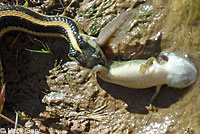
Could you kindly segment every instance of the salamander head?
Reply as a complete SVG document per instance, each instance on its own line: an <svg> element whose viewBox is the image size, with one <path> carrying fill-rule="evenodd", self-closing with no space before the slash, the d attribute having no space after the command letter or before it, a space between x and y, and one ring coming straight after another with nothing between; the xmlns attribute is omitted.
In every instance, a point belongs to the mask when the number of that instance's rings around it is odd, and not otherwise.
<svg viewBox="0 0 200 134"><path fill-rule="evenodd" d="M193 83L194 83L197 78L198 72L196 67L194 63L189 56L190 55L182 55L184 56L177 55L174 53L164 53L159 56L160 59L167 61L164 65L166 70L168 73L167 77L167 81L166 84L171 87L180 88L184 88L191 85Z"/></svg>

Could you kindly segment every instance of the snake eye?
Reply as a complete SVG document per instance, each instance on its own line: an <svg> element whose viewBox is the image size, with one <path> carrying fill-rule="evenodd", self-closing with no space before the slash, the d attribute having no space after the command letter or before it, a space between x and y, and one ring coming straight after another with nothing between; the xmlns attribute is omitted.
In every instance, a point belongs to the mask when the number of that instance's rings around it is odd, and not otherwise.
<svg viewBox="0 0 200 134"><path fill-rule="evenodd" d="M92 57L95 57L97 59L101 58L100 54L97 52L96 52L92 54Z"/></svg>
<svg viewBox="0 0 200 134"><path fill-rule="evenodd" d="M164 55L160 55L158 58L159 60L163 60L168 62L169 58L168 57Z"/></svg>

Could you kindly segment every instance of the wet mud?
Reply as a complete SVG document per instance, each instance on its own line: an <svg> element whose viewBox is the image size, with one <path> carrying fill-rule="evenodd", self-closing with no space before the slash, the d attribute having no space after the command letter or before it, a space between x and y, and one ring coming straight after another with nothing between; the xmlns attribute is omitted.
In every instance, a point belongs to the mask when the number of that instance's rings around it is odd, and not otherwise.
<svg viewBox="0 0 200 134"><path fill-rule="evenodd" d="M176 134L198 134L200 131L200 99L200 82L199 78L192 86L184 89L175 89L164 85L159 95L154 102L155 110L149 111L146 107L154 92L155 87L147 89L131 89L105 82L92 74L90 69L84 68L75 62L69 60L67 55L68 51L68 43L64 39L44 37L38 37L21 33L17 39L19 32L10 32L5 35L1 41L1 56L3 61L6 85L6 99L3 112L2 114L15 121L15 111L23 112L28 118L24 121L21 116L18 123L28 128L35 129L39 129L41 133L64 133L75 134L79 133L90 134L94 134L98 133L103 134L111 133L122 134L165 134L169 133ZM75 18L82 31L97 38L102 28L110 21L129 7L139 13L144 6L148 6L152 7L150 14L143 14L143 20L136 23L128 33L126 25L137 20L138 14L136 14L121 25L123 25L119 31L117 30L111 40L107 40L103 47L104 51L109 47L112 51L112 56L126 60L138 58L145 58L158 55L162 51L175 51L181 53L189 53L199 69L200 47L200 24L199 7L200 3L198 0L186 1L171 0L167 2L159 0L145 2L143 1L134 2L127 0L123 2L119 0L110 2L108 1L90 1L86 0L79 4L80 7ZM39 50L43 49L43 42L48 46L53 53L48 54L38 53L34 53L24 49ZM13 128L14 125L1 118L0 123L0 128ZM161 31L160 41L157 41L154 37ZM149 48L146 42L151 42ZM133 35L137 30L138 34ZM95 7L99 7L94 12ZM130 1L133 3L127 5Z"/></svg>

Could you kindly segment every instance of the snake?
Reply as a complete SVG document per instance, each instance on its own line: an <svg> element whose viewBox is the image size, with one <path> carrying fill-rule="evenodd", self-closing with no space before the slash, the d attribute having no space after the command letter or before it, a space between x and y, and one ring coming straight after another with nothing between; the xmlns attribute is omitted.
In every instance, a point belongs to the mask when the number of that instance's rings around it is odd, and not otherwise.
<svg viewBox="0 0 200 134"><path fill-rule="evenodd" d="M142 89L151 87L156 86L156 90L150 101L151 103L155 99L161 89L162 85L166 84L171 87L180 88L184 88L191 85L196 81L198 72L196 66L188 56L188 55L181 56L174 53L167 53L161 54L158 58L152 57L147 59L124 61L114 61L108 65L104 54L99 46L98 42L104 42L102 41L96 41L88 36L84 34L79 32L79 28L73 19L67 17L43 15L28 8L23 7L19 6L0 6L0 39L6 32L13 31L20 31L31 34L39 36L44 36L61 37L65 39L69 42L69 51L68 55L70 59L74 60L81 64L81 65L92 69L92 72L97 74L102 80L122 86L132 88Z"/></svg>
<svg viewBox="0 0 200 134"><path fill-rule="evenodd" d="M79 29L77 25L74 20L68 17L56 16L52 16L44 15L40 13L34 11L28 8L20 6L14 6L10 5L8 6L1 6L0 9L0 38L6 33L10 31L19 31L39 36L61 37L69 41L69 52L68 54L69 58L76 61L85 67L91 68L98 64L102 65L106 65L106 59L103 53L98 45L96 45L95 41L91 38L84 34L79 32Z"/></svg>
<svg viewBox="0 0 200 134"><path fill-rule="evenodd" d="M8 32L11 31L19 31L27 33L38 36L61 37L65 39L69 42L69 51L68 55L70 59L75 61L79 63L80 65L88 68L92 68L96 65L106 65L107 63L105 56L102 51L101 49L96 43L93 38L92 38L82 33L78 31L80 31L77 25L74 20L68 17L60 16L54 16L46 15L36 12L35 11L25 7L19 6L5 5L7 6L0 6L0 39L2 39L3 35ZM0 113L2 112L5 95L5 84L3 81L3 66L1 60L0 62L0 68L1 86L2 88L0 92Z"/></svg>

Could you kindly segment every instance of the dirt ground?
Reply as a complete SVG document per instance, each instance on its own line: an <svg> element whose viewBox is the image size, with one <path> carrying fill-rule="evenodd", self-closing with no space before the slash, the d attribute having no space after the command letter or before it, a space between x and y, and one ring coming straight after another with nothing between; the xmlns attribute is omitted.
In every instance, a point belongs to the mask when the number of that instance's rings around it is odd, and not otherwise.
<svg viewBox="0 0 200 134"><path fill-rule="evenodd" d="M152 111L147 110L146 107L154 92L155 87L147 89L131 89L105 82L92 74L90 69L85 68L68 58L68 42L62 38L40 37L14 31L7 33L1 39L1 45L0 54L3 61L6 85L6 99L2 114L15 121L16 112L20 113L19 123L25 127L24 130L40 131L41 133L92 134L108 134L112 133L117 134L196 134L200 133L200 82L199 77L193 86L183 89L175 89L164 85L154 104L156 108ZM101 0L97 1L93 0L75 1L69 6L70 1L63 1L62 5L59 1L49 1L39 1L30 5L36 5L34 10L49 14L53 14L62 13L75 19L81 30L85 33L91 36L98 37L101 30L105 26L118 15L124 13L127 9L131 9L131 14L121 25L119 29L106 40L106 45L102 47L108 58L112 57L119 60L125 60L143 58L147 58L151 56L156 56L163 51L174 51L182 53L189 53L199 69L200 65L199 59L200 57L199 48L200 40L200 2L197 0L188 1L170 0L167 2L162 0L146 1L138 0L137 2L130 0L121 1L119 0ZM48 46L52 53L46 54L27 51L26 49L37 50L43 49L44 45ZM13 129L14 125L1 118L0 121L0 128ZM103 35L109 31L102 31ZM100 38L105 38L105 35Z"/></svg>

